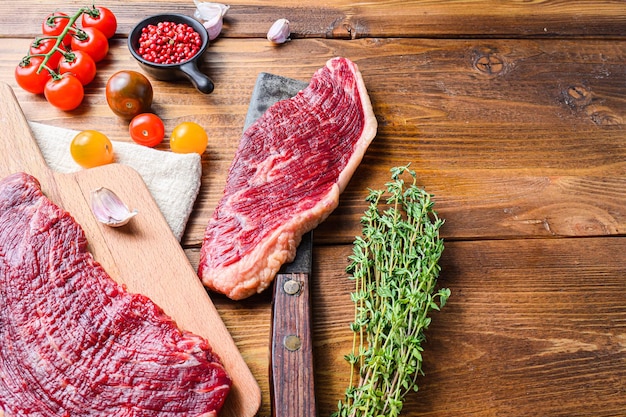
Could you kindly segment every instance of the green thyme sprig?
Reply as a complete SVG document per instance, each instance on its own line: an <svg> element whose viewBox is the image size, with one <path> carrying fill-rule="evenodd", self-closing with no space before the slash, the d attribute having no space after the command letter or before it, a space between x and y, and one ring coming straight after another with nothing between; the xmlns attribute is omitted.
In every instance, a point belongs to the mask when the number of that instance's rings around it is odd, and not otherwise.
<svg viewBox="0 0 626 417"><path fill-rule="evenodd" d="M351 326L354 336L352 352L345 356L352 368L349 386L333 417L357 417L399 416L406 393L418 390L416 379L421 373L424 333L431 321L429 313L444 306L450 294L449 289L435 289L440 270L438 262L445 247L438 231L444 222L436 216L430 195L416 185L416 174L406 166L392 168L392 181L386 184L386 190L371 190L366 200L371 203L362 218L362 236L355 239L347 270L356 283L351 298L355 305L355 319ZM404 184L403 173L412 176L412 183Z"/></svg>

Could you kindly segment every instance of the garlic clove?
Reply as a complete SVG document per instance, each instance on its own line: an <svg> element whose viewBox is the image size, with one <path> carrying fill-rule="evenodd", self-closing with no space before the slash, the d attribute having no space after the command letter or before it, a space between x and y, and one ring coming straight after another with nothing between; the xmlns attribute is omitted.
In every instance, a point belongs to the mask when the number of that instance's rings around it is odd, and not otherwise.
<svg viewBox="0 0 626 417"><path fill-rule="evenodd" d="M218 37L221 32L223 25L223 18L230 6L219 3L207 2L201 2L197 0L194 0L194 4L196 5L196 9L194 13L194 17L202 22L204 27L206 28L209 35L209 40L213 40Z"/></svg>
<svg viewBox="0 0 626 417"><path fill-rule="evenodd" d="M276 44L281 44L289 40L290 32L290 21L284 18L281 18L274 22L270 28L267 34L267 39L272 42Z"/></svg>
<svg viewBox="0 0 626 417"><path fill-rule="evenodd" d="M137 210L130 211L126 204L112 191L103 187L101 187L91 192L91 207L95 217L100 222L108 226L115 227L119 227L128 223L132 217L139 213Z"/></svg>
<svg viewBox="0 0 626 417"><path fill-rule="evenodd" d="M224 4L211 2L201 2L197 0L194 0L194 4L196 5L196 9L194 14L196 18L204 20L211 20L214 16L218 15L222 17L224 16L230 7L230 6Z"/></svg>
<svg viewBox="0 0 626 417"><path fill-rule="evenodd" d="M217 38L220 34L223 26L223 20L221 16L215 16L212 20L206 21L203 24L207 31L209 36L209 40L213 40Z"/></svg>

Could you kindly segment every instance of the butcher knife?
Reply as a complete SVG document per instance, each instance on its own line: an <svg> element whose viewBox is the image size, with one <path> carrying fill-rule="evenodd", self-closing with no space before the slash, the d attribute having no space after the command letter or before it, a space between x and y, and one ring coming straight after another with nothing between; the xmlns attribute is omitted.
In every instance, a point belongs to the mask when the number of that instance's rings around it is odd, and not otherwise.
<svg viewBox="0 0 626 417"><path fill-rule="evenodd" d="M294 261L283 266L274 280L271 339L270 378L270 388L272 400L272 416L277 417L290 417L295 416L316 417L312 339L311 310L309 281L312 265L312 231L303 236Z"/></svg>
<svg viewBox="0 0 626 417"><path fill-rule="evenodd" d="M309 281L312 265L312 232L308 232L302 238L297 250L295 259L290 263L284 265L274 279L270 352L270 384L272 417L316 417L316 410L313 365L312 337ZM280 100L292 97L308 83L267 73L261 73L257 79L245 123L245 130L273 104Z"/></svg>

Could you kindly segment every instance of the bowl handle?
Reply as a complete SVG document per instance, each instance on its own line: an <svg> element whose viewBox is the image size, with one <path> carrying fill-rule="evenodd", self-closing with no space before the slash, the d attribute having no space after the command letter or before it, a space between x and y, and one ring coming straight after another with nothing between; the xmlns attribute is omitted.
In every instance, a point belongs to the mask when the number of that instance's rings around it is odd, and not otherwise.
<svg viewBox="0 0 626 417"><path fill-rule="evenodd" d="M211 79L199 70L197 66L195 61L190 61L192 62L183 63L179 68L188 79L189 79L196 89L205 94L210 94L214 89L214 84Z"/></svg>

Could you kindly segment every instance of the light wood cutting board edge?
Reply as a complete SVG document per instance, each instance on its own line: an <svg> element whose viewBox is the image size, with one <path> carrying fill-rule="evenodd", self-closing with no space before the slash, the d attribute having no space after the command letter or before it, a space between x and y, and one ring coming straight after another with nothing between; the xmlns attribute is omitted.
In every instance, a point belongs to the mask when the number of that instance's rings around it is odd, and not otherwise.
<svg viewBox="0 0 626 417"><path fill-rule="evenodd" d="M88 239L90 250L96 259L115 280L125 285L130 292L143 294L149 297L177 322L181 328L207 338L223 362L233 381L233 386L220 417L250 417L256 415L261 403L261 394L259 386L247 365L180 245L176 239L139 174L133 168L119 164L112 164L71 174L62 174L54 172L46 165L17 100L10 86L0 82L0 97L2 109L0 113L0 160L8 160L0 170L3 177L13 172L24 171L33 175L41 182L43 191L53 201L72 215L84 229ZM89 207L90 191L102 186L113 190L129 207L138 209L139 213L129 224L121 228L110 228L99 223L95 220Z"/></svg>

